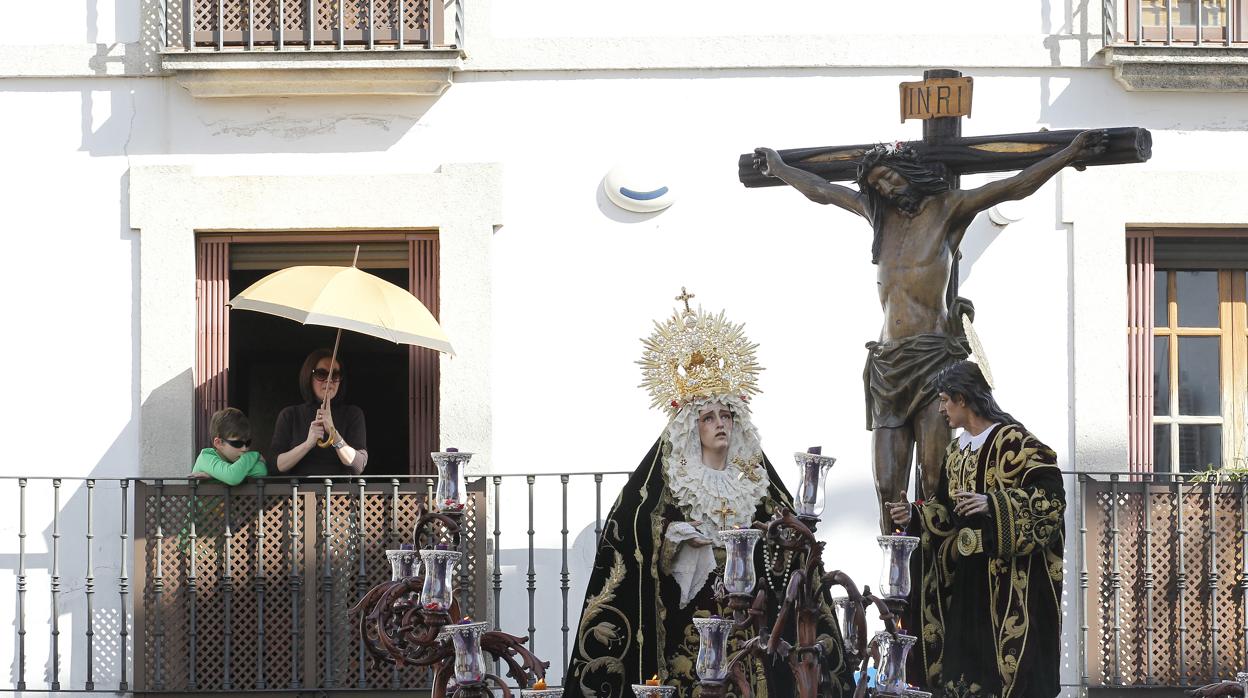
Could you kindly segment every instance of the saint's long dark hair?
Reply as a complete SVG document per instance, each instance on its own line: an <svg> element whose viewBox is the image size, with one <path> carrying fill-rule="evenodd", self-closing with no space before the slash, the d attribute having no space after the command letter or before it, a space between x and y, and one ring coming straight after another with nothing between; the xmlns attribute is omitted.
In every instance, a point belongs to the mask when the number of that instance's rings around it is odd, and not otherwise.
<svg viewBox="0 0 1248 698"><path fill-rule="evenodd" d="M912 148L903 146L890 153L881 146L868 151L857 166L856 177L860 192L866 197L868 213L874 232L872 247L872 264L878 263L881 247L884 206L891 205L903 211L913 213L926 196L950 190L950 185L945 176L948 170L941 164L923 162ZM909 185L904 192L891 199L885 196L867 182L867 175L876 167L887 167L903 177Z"/></svg>
<svg viewBox="0 0 1248 698"><path fill-rule="evenodd" d="M968 360L961 360L945 368L935 377L933 383L937 392L944 393L954 400L961 398L974 413L990 422L1022 425L1017 419L1002 410L995 400L987 383L978 365Z"/></svg>

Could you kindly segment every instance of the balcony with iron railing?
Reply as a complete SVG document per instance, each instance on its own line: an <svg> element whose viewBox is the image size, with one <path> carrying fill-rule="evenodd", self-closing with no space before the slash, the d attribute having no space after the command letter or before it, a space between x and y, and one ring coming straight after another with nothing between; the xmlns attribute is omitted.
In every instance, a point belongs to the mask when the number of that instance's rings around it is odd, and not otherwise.
<svg viewBox="0 0 1248 698"><path fill-rule="evenodd" d="M0 647L12 650L9 681L0 678L0 690L69 690L224 693L326 691L417 692L429 685L428 669L371 666L350 608L369 588L390 577L384 551L409 540L420 502L432 495L433 479L374 477L302 480L272 477L232 487L183 479L0 477L0 556L15 573L0 624L13 629ZM1230 676L1248 665L1248 483L1202 482L1190 474L1081 474L1067 474L1066 553L1071 653L1078 652L1076 687L1104 690L1197 686ZM595 544L625 472L472 475L461 529L457 597L462 612L523 638L550 665L547 676L554 685L563 679Z"/></svg>
<svg viewBox="0 0 1248 698"><path fill-rule="evenodd" d="M162 6L162 66L196 97L343 95L348 94L438 96L449 86L452 73L459 67L463 46L463 0L166 0Z"/></svg>
<svg viewBox="0 0 1248 698"><path fill-rule="evenodd" d="M1117 78L1128 90L1157 91L1187 90L1194 91L1248 91L1248 0L1103 0L1105 55Z"/></svg>

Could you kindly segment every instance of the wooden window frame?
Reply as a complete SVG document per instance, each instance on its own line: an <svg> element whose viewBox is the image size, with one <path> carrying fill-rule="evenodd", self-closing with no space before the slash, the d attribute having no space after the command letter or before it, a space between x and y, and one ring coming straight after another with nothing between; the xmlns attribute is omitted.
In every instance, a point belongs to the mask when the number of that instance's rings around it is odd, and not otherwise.
<svg viewBox="0 0 1248 698"><path fill-rule="evenodd" d="M229 282L231 245L264 243L342 243L407 242L408 290L424 303L436 320L440 318L440 253L438 232L425 230L335 231L302 230L298 231L196 231L197 275L196 279L197 319L195 386L195 452L207 441L208 421L216 410L228 405L229 337L229 312L225 305L232 296ZM428 454L440 450L440 359L437 351L413 346L409 348L408 403L409 439L409 475L431 475L436 473Z"/></svg>
<svg viewBox="0 0 1248 698"><path fill-rule="evenodd" d="M1184 425L1214 425L1222 427L1222 467L1248 467L1248 263L1243 260L1230 261L1211 258L1205 263L1157 261L1154 257L1154 241L1176 242L1188 238L1242 238L1248 244L1248 230L1149 230L1128 232L1128 420L1129 424L1128 459L1131 472L1150 472L1154 470L1153 427L1169 426L1169 472L1180 472L1178 428ZM1218 350L1218 368L1221 416L1191 416L1178 414L1178 337L1222 337ZM1218 327L1179 327L1175 272L1199 270L1218 272ZM1153 415L1154 400L1152 383L1154 361L1168 361L1168 415ZM1153 315L1158 299L1151 296L1155 272L1167 272L1166 327L1153 327ZM1153 356L1153 339L1168 336L1166 356Z"/></svg>
<svg viewBox="0 0 1248 698"><path fill-rule="evenodd" d="M1143 26L1142 42L1148 44L1167 43L1195 45L1197 37L1196 25L1173 24L1173 39L1167 37L1167 26ZM1248 34L1248 0L1227 0L1230 20L1233 24L1232 31L1232 44L1243 44ZM1141 27L1137 25L1138 7L1141 0L1127 0L1126 5L1126 42L1135 43ZM1201 43L1225 44L1227 25L1205 26L1201 34ZM1175 3L1176 10L1178 0L1166 0Z"/></svg>

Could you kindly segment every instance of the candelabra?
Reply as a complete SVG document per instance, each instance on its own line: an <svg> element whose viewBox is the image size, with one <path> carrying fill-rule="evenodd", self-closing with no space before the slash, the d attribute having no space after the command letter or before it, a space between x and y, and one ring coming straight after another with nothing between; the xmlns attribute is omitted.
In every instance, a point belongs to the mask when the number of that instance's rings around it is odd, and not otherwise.
<svg viewBox="0 0 1248 698"><path fill-rule="evenodd" d="M370 589L350 611L359 614L359 629L372 663L433 668L432 698L491 698L491 683L507 698L512 695L505 679L486 671L485 652L506 664L507 673L522 689L540 681L539 688L545 690L544 675L549 663L539 659L525 645L527 639L487 628L489 624L462 617L454 593L454 570L459 561L460 522L464 512L462 470L472 454L450 450L431 454L438 469L438 483L434 502L418 502L411 544L386 553L392 567L392 579ZM438 530L453 543L414 550L421 540L433 540ZM521 691L526 697L545 698L553 694L548 690Z"/></svg>
<svg viewBox="0 0 1248 698"><path fill-rule="evenodd" d="M719 531L725 543L724 581L719 594L733 618L694 619L701 641L696 665L702 698L724 698L731 680L742 697L752 694L744 669L749 658L757 658L768 673L782 661L793 674L797 698L819 698L833 679L823 669L824 648L817 644L818 628L830 589L841 586L847 595L836 603L842 614L842 631L848 661L860 663L862 679L856 694L859 698L870 693L865 678L869 664L874 657L880 674L875 694L924 698L906 684L905 658L916 638L899 633L896 620L910 591L909 557L919 539L905 536L881 537L881 548L886 552L881 582L882 599L865 586L861 592L849 576L838 570L824 573L822 562L824 544L813 535L824 507L825 476L835 460L814 448L795 455L801 477L794 509L781 508L770 522L754 524L753 528ZM754 550L760 539L790 553L796 561L775 618L768 619L765 591L755 591ZM865 609L873 605L887 629L866 642ZM729 656L727 642L736 629L752 629L754 634ZM633 686L638 698L646 698L643 686ZM782 559L790 556L776 555L774 565L783 565ZM783 574L787 569L768 569L768 574ZM884 538L901 538L906 540L885 542Z"/></svg>

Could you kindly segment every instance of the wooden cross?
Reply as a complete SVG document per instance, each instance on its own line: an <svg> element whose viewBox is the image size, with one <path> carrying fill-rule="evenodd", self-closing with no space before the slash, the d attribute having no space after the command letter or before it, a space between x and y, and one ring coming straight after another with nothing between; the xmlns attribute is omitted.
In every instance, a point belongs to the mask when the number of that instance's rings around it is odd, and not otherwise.
<svg viewBox="0 0 1248 698"><path fill-rule="evenodd" d="M688 301L696 297L695 295L687 292L686 288L682 286L682 293L674 299L679 301L683 301L685 305L685 312L691 312L691 310Z"/></svg>
<svg viewBox="0 0 1248 698"><path fill-rule="evenodd" d="M727 529L727 517L730 515L736 514L735 510L729 508L726 499L722 500L721 508L716 510L712 510L711 513L718 514L721 520L721 527Z"/></svg>
<svg viewBox="0 0 1248 698"><path fill-rule="evenodd" d="M1021 170L1068 146L1082 129L969 137L961 137L961 116L931 118L923 120L923 140L903 142L916 151L923 161L944 164L948 170L951 187L959 187L959 175L966 174ZM802 148L778 151L787 165L818 175L828 181L855 181L858 161L877 144ZM1094 158L1073 164L1077 169L1093 166L1146 162L1151 155L1151 134L1143 127L1106 128L1108 136L1106 152ZM748 188L785 185L780 179L763 175L759 170L760 162L754 153L739 155L739 180ZM926 70L924 80L959 78L962 73L952 70Z"/></svg>

